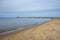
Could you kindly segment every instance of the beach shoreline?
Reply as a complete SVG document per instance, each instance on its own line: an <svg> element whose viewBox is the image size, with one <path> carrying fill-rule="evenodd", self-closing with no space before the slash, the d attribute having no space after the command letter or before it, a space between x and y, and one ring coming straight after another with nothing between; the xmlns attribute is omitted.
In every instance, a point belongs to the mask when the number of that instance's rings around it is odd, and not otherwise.
<svg viewBox="0 0 60 40"><path fill-rule="evenodd" d="M51 40L49 39L54 40L60 40L60 33L59 35L60 31L60 28L59 30L60 26L60 19L53 19L49 21L38 25L36 25L32 27L24 29L25 30L18 31L8 34L1 36L0 35L1 40Z"/></svg>
<svg viewBox="0 0 60 40"><path fill-rule="evenodd" d="M3 32L0 33L0 36L9 34L14 33L20 31L21 31L32 28L43 24L53 20L54 19L50 19L50 20L37 24L30 25L28 28L28 26L24 28L21 28L14 30Z"/></svg>

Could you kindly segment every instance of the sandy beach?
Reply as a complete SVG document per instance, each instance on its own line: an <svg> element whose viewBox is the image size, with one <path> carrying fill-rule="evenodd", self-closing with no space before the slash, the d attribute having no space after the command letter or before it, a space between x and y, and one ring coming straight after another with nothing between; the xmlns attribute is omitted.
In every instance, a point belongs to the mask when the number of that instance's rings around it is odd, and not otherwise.
<svg viewBox="0 0 60 40"><path fill-rule="evenodd" d="M25 29L21 31L13 32L13 33L0 36L0 40L60 40L60 19L52 19L51 21L44 23L40 25L35 26L27 29Z"/></svg>

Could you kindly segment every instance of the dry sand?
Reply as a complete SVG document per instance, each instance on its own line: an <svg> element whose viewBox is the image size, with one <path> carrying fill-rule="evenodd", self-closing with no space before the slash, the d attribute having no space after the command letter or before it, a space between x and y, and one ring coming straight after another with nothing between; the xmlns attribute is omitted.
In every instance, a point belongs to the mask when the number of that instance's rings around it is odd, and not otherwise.
<svg viewBox="0 0 60 40"><path fill-rule="evenodd" d="M20 31L9 34L1 36L0 35L0 40L60 40L60 19L54 19L50 21L41 25L38 25L34 27Z"/></svg>

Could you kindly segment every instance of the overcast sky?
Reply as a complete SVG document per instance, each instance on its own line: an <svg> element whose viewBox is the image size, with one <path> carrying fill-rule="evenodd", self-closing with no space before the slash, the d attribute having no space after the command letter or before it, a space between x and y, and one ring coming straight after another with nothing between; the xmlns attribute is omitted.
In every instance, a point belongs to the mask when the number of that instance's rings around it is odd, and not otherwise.
<svg viewBox="0 0 60 40"><path fill-rule="evenodd" d="M37 11L38 9L40 11L42 10L43 11L43 10L52 10L52 9L59 9L60 8L60 0L0 0L0 16L7 16L8 14L10 14L9 16L12 16L13 14L12 13L15 13L14 15L17 16L17 15L22 15L23 16L24 13L21 13L21 12L25 12L25 11L28 12L29 11L31 12L31 11ZM28 13L30 16L32 13ZM8 12L7 14L6 12ZM20 12L20 14L18 12ZM40 15L40 12L39 15ZM5 12L5 13L4 13ZM15 12L16 12L16 13ZM59 13L59 12L58 12ZM27 14L27 13L26 14ZM35 13L36 14L36 13ZM33 14L34 15L34 14ZM26 15L27 16L27 15Z"/></svg>

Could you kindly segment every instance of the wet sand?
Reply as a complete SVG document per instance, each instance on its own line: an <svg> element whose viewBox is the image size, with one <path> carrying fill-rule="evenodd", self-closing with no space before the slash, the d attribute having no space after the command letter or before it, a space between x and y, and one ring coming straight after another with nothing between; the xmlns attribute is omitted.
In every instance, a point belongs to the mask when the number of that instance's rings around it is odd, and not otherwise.
<svg viewBox="0 0 60 40"><path fill-rule="evenodd" d="M0 40L60 40L60 19L54 19L50 21L49 22L38 25L30 28L19 31L13 33L0 36Z"/></svg>

